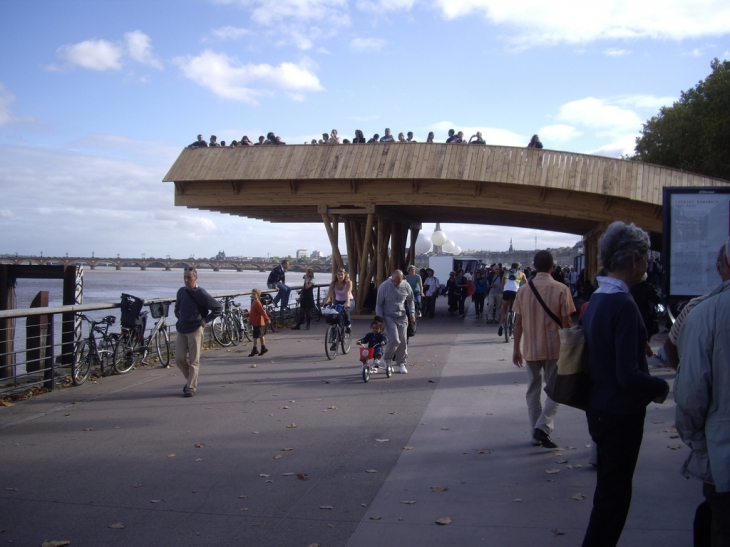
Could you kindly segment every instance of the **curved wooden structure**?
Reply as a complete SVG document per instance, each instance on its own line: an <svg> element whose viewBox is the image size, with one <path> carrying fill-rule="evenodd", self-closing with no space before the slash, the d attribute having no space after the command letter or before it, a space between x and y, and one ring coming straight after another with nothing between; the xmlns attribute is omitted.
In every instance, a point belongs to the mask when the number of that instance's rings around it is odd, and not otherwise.
<svg viewBox="0 0 730 547"><path fill-rule="evenodd" d="M162 181L175 183L175 204L277 222L316 222L324 220L333 248L333 264L340 265L336 226L341 221L345 223L350 270L361 280L378 283L393 269L413 260L405 251L408 230L413 243L422 222L463 223L529 227L584 235L588 265L596 264L595 243L606 225L615 220L633 222L650 232L655 248L661 246L663 186L727 186L728 182L658 166L610 158L564 152L508 147L449 144L423 144L380 143L364 145L314 146L270 146L185 149ZM365 295L360 291L357 302L361 306Z"/></svg>

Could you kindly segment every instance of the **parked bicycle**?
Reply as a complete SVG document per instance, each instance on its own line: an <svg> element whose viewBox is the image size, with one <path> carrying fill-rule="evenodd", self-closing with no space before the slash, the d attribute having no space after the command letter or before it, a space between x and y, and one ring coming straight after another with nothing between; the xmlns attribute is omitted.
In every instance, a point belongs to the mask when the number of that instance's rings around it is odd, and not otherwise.
<svg viewBox="0 0 730 547"><path fill-rule="evenodd" d="M85 315L79 314L80 319L89 323L89 333L87 338L78 342L72 366L72 380L75 385L80 386L89 378L92 368L100 367L100 375L105 376L105 370L110 370L112 366L114 353L119 337L118 333L108 333L109 327L116 322L116 318L108 315L100 320L92 320ZM97 334L100 338L97 343Z"/></svg>
<svg viewBox="0 0 730 547"><path fill-rule="evenodd" d="M260 300L271 322L269 326L274 333L278 332L278 322L276 310L271 294L267 293L263 293L260 298Z"/></svg>
<svg viewBox="0 0 730 547"><path fill-rule="evenodd" d="M115 371L120 374L124 374L130 371L138 363L145 360L153 347L161 366L170 367L170 344L168 328L166 318L169 312L169 302L157 302L150 304L150 312L153 318L157 320L147 337L145 336L148 311L141 312L145 300L126 294L122 294L121 316L122 330L119 340L114 351L113 363Z"/></svg>
<svg viewBox="0 0 730 547"><path fill-rule="evenodd" d="M239 305L233 302L233 297L225 297L222 301L223 305L223 311L220 316L216 317L211 325L213 336L218 344L225 347L232 345L237 346L243 332L244 334L243 325L241 322L242 316Z"/></svg>
<svg viewBox="0 0 730 547"><path fill-rule="evenodd" d="M337 306L328 308L323 308L323 313L328 325L325 336L325 352L328 359L331 360L337 356L338 350L338 345L342 350L342 354L348 354L351 347L351 333L345 328L342 316L342 304Z"/></svg>

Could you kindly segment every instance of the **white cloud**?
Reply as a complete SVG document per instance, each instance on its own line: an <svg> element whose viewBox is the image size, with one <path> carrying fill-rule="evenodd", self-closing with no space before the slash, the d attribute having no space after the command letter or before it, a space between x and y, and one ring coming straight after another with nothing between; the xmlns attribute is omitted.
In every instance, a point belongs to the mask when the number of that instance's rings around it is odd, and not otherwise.
<svg viewBox="0 0 730 547"><path fill-rule="evenodd" d="M361 11L384 12L402 10L409 11L415 3L415 0L358 0L357 6Z"/></svg>
<svg viewBox="0 0 730 547"><path fill-rule="evenodd" d="M355 38L351 40L351 45L352 49L359 51L379 51L385 46L387 42L385 39L375 38Z"/></svg>
<svg viewBox="0 0 730 547"><path fill-rule="evenodd" d="M634 111L612 104L606 100L590 97L574 101L561 106L554 120L573 126L577 125L604 132L612 133L616 132L623 133L627 131L635 131L641 127L642 120Z"/></svg>
<svg viewBox="0 0 730 547"><path fill-rule="evenodd" d="M684 0L644 0L640 2L629 2L618 0L606 0L602 2L586 2L578 0L557 0L547 3L540 0L524 0L520 2L505 2L501 0L436 0L436 4L448 20L479 12L491 23L513 28L508 41L517 47L529 47L541 44L571 43L576 44L609 39L618 40L643 38L679 40L709 36L722 36L730 32L730 4L725 0L706 0L700 3L688 2Z"/></svg>
<svg viewBox="0 0 730 547"><path fill-rule="evenodd" d="M61 46L57 51L58 56L72 65L75 65L92 70L103 71L111 69L118 70L122 68L121 60L123 55L123 50L119 45L103 40L88 40L75 44Z"/></svg>
<svg viewBox="0 0 730 547"><path fill-rule="evenodd" d="M36 120L32 117L20 117L14 114L12 108L12 104L15 100L15 96L0 83L0 126L11 123L28 122L35 122Z"/></svg>
<svg viewBox="0 0 730 547"><path fill-rule="evenodd" d="M140 63L148 65L162 70L162 64L152 55L151 38L139 30L135 30L124 35L127 45L128 52L131 58Z"/></svg>
<svg viewBox="0 0 730 547"><path fill-rule="evenodd" d="M243 28L228 26L219 28L211 30L211 33L214 37L221 40L235 40L239 39L244 36L252 34L250 30Z"/></svg>
<svg viewBox="0 0 730 547"><path fill-rule="evenodd" d="M543 127L538 131L541 139L547 142L556 143L564 143L574 139L582 135L583 133L573 126L564 124L556 124Z"/></svg>
<svg viewBox="0 0 730 547"><path fill-rule="evenodd" d="M609 48L603 51L603 53L608 56L617 57L623 56L631 54L631 50L622 49L616 48Z"/></svg>
<svg viewBox="0 0 730 547"><path fill-rule="evenodd" d="M13 212L7 209L0 209L0 218L11 218L15 216Z"/></svg>
<svg viewBox="0 0 730 547"><path fill-rule="evenodd" d="M251 12L251 21L255 24L270 29L270 37L276 43L290 43L303 50L311 49L316 41L334 36L343 28L350 26L351 22L348 12L348 0L214 0L219 3L228 4L236 4Z"/></svg>
<svg viewBox="0 0 730 547"><path fill-rule="evenodd" d="M604 145L597 149L587 152L590 154L617 158L623 155L634 153L636 142L636 138L640 134L636 134L626 135L608 144Z"/></svg>
<svg viewBox="0 0 730 547"><path fill-rule="evenodd" d="M257 104L257 97L274 89L280 89L295 93L324 90L312 69L312 62L305 57L299 64L284 62L277 67L267 64L240 64L238 60L221 53L207 50L195 57L177 58L173 61L179 66L184 76L224 98Z"/></svg>
<svg viewBox="0 0 730 547"><path fill-rule="evenodd" d="M698 48L696 48L692 50L691 55L695 57L698 57L702 55L702 51Z"/></svg>

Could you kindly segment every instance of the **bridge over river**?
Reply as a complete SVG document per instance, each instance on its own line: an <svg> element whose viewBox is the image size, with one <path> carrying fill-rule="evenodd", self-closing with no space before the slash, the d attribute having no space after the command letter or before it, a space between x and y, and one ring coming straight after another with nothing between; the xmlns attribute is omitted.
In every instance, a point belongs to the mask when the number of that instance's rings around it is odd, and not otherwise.
<svg viewBox="0 0 730 547"><path fill-rule="evenodd" d="M227 270L235 270L240 272L246 270L255 270L261 272L271 270L277 263L272 261L257 261L228 259L222 260L194 259L195 258L181 259L133 258L65 257L15 256L0 258L0 264L25 265L61 265L65 266L80 265L88 266L92 270L98 267L115 267L118 271L123 267L139 267L142 271L151 268L161 268L168 271L174 268L194 267L200 269L210 269L214 271ZM291 260L290 271L304 271L308 268L312 268L316 272L330 271L331 265L322 263L299 263Z"/></svg>
<svg viewBox="0 0 730 547"><path fill-rule="evenodd" d="M162 181L174 183L174 204L276 222L323 222L332 246L333 268L342 265L338 237L339 223L344 225L350 273L358 285L378 284L394 269L413 262L416 238L423 222L483 224L535 228L583 235L588 272L597 270L597 241L607 225L616 220L634 222L650 233L654 249L661 249L663 187L729 186L725 181L649 164L559 151L493 146L421 143L379 143L363 145L318 146L306 145L184 149ZM357 291L357 307L361 309L366 291Z"/></svg>

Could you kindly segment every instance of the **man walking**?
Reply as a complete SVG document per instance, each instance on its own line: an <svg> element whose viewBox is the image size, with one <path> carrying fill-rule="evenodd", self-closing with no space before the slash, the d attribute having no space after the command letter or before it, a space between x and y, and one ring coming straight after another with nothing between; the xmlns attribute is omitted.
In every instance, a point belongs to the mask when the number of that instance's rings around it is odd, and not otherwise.
<svg viewBox="0 0 730 547"><path fill-rule="evenodd" d="M553 430L553 420L559 405L547 397L543 408L541 401L541 393L543 386L543 374L545 383L557 373L557 361L560 349L559 329L572 327L570 316L575 310L571 295L567 286L552 279L553 257L549 251L538 251L534 258L534 265L537 271L535 278L529 282L529 288L524 288L517 292L514 307L516 318L513 354L513 363L518 367L522 367L525 361L527 365L528 385L526 397L533 445L549 448L558 448L549 436ZM524 354L520 347L524 337Z"/></svg>
<svg viewBox="0 0 730 547"><path fill-rule="evenodd" d="M221 314L222 306L203 289L197 286L197 272L195 268L185 268L184 273L184 282L185 286L180 288L177 293L174 311L177 321L176 327L177 333L175 355L177 366L182 372L187 381L183 391L185 397L194 397L197 387L200 353L203 341L203 334L205 326Z"/></svg>
<svg viewBox="0 0 730 547"><path fill-rule="evenodd" d="M425 293L425 301L426 311L424 316L434 319L435 310L436 300L441 290L440 281L435 276L434 270L430 268L427 268L427 278L424 283Z"/></svg>
<svg viewBox="0 0 730 547"><path fill-rule="evenodd" d="M408 321L415 324L416 320L413 292L409 284L404 281L404 276L402 270L395 270L390 278L383 282L378 289L376 301L376 315L384 318L385 327L388 343L385 348L384 357L386 368L394 358L399 367L399 371L402 375L407 373L406 363L407 357L407 331Z"/></svg>
<svg viewBox="0 0 730 547"><path fill-rule="evenodd" d="M290 263L286 260L282 260L280 264L275 267L270 273L267 282L268 289L275 289L279 291L273 299L273 304L276 305L281 301L281 309L283 310L288 309L288 303L291 290L285 283L285 275Z"/></svg>
<svg viewBox="0 0 730 547"><path fill-rule="evenodd" d="M730 546L730 428L727 421L730 416L730 360L730 280L724 280L714 295L709 297L695 307L687 317L679 333L678 347L680 359L674 387L676 406L675 424L680 437L692 449L681 470L685 477L703 481L703 494L710 511L709 542L701 544L716 546ZM702 530L702 518L695 518L695 538L707 537L707 531ZM730 258L728 254L730 243L729 239L725 246L723 259L725 267L730 267ZM698 507L697 517L703 512Z"/></svg>

